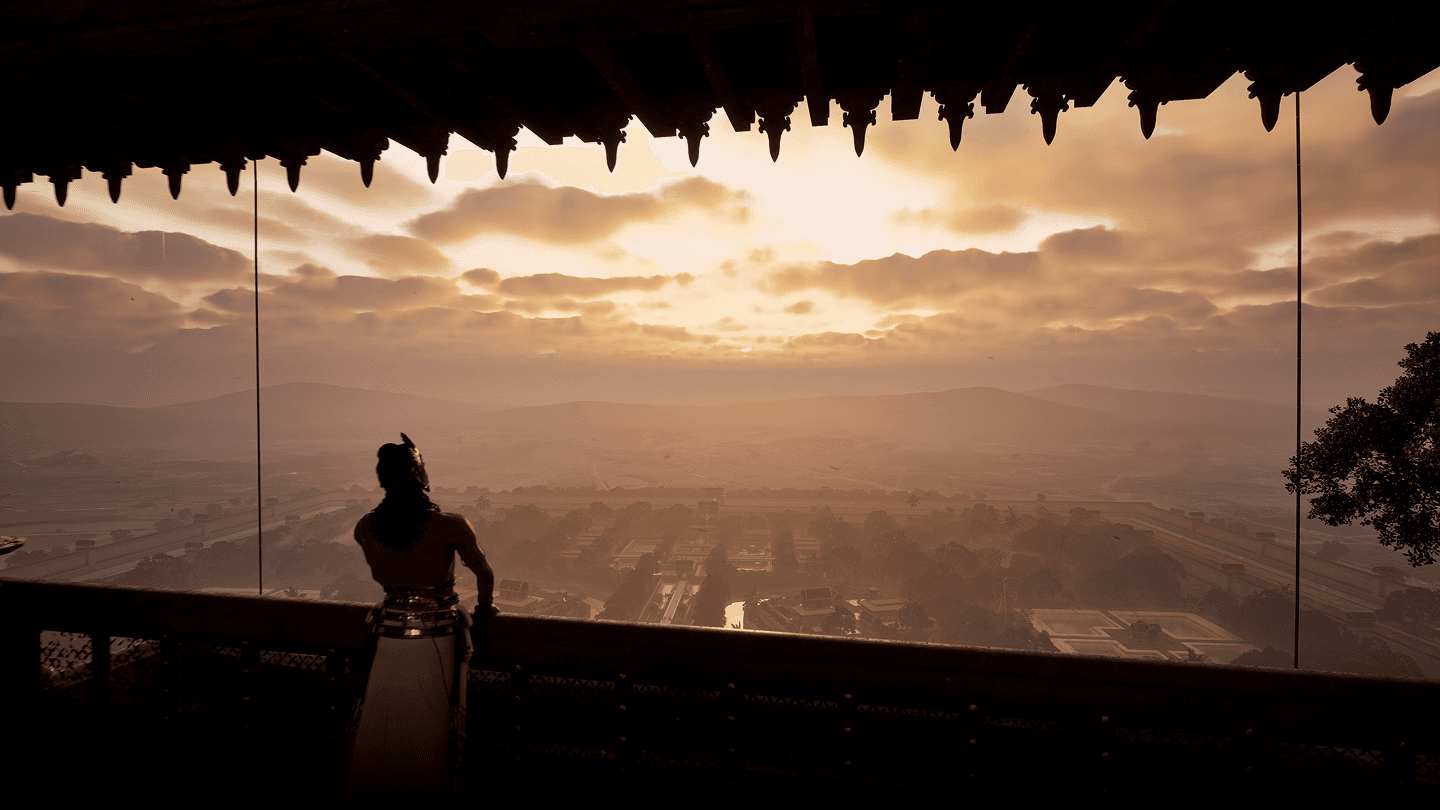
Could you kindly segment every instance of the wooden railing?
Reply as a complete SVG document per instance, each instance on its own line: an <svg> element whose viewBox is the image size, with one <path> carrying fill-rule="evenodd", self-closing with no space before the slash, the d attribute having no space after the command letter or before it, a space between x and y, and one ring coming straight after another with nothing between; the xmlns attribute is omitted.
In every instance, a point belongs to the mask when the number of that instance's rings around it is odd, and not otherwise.
<svg viewBox="0 0 1440 810"><path fill-rule="evenodd" d="M1131 661L950 646L551 618L499 616L478 636L469 689L469 732L462 792L478 800L504 793L520 800L587 799L603 786L658 797L674 790L798 790L811 797L960 794L993 800L1025 800L1105 793L1181 801L1200 785L1216 795L1349 796L1440 794L1440 683L1212 665ZM10 714L31 759L18 773L53 781L77 767L118 780L159 762L167 777L150 789L182 798L222 783L256 795L335 800L343 774L348 724L363 694L369 652L364 620L370 605L0 580L0 675Z"/></svg>

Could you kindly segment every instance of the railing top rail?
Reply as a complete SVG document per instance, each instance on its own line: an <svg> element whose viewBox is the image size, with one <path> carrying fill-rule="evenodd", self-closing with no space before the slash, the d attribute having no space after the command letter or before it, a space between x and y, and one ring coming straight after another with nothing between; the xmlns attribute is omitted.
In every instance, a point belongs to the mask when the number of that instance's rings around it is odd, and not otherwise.
<svg viewBox="0 0 1440 810"><path fill-rule="evenodd" d="M1303 671L1139 661L954 646L588 620L502 615L490 621L482 640L482 666L520 665L532 671L592 672L603 678L623 673L636 681L700 681L813 693L908 700L941 706L974 704L1241 725L1440 742L1440 683ZM0 579L0 607L8 622L36 629L149 637L176 634L257 642L269 649L302 648L359 649L365 645L368 604L308 601Z"/></svg>

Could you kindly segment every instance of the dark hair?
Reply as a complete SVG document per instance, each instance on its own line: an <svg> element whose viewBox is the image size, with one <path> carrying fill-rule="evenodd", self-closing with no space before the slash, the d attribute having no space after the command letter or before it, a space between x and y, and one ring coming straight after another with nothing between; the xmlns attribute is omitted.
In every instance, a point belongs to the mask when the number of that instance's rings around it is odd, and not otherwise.
<svg viewBox="0 0 1440 810"><path fill-rule="evenodd" d="M431 514L441 511L428 497L428 479L422 459L409 437L402 433L403 444L387 443L377 451L378 462L376 472L381 485L386 491L385 499L370 513L371 529L380 543L386 547L398 551L406 551L414 547L423 533Z"/></svg>

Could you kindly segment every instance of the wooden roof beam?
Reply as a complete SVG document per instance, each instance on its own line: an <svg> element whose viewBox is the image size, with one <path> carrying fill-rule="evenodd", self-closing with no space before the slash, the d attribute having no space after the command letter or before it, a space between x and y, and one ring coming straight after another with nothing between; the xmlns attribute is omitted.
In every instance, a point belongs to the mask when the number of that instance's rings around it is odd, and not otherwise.
<svg viewBox="0 0 1440 810"><path fill-rule="evenodd" d="M366 129L373 131L397 142L418 153L421 147L420 143L408 132L401 128L388 126L377 121L348 105L338 101L295 80L288 77L272 74L270 78L297 93L306 96Z"/></svg>
<svg viewBox="0 0 1440 810"><path fill-rule="evenodd" d="M1058 4L1055 0L1040 0L1033 8L1022 34L1005 65L981 94L981 102L988 114L1003 113L1019 83L1020 78L1029 62Z"/></svg>
<svg viewBox="0 0 1440 810"><path fill-rule="evenodd" d="M818 54L818 46L815 32L813 13L810 4L801 4L798 8L792 26L802 77L802 81L812 126L824 126L828 124L829 98L824 89Z"/></svg>
<svg viewBox="0 0 1440 810"><path fill-rule="evenodd" d="M467 37L455 36L422 40L444 54L440 63L457 78L480 94L549 145L561 145L568 129L536 108L536 104L507 87L523 87L495 55L493 46L477 35ZM482 70L477 72L460 59L473 55L483 61Z"/></svg>
<svg viewBox="0 0 1440 810"><path fill-rule="evenodd" d="M273 134L267 140L289 140L299 143L307 143L311 147L323 148L347 159L351 157L353 147L325 135L303 130L293 122L289 121L267 109L237 97L229 96L193 82L186 85L186 91L204 96L240 112L262 126L284 134L277 139ZM252 157L259 159L258 153L263 148L268 154L279 157L270 149L265 147L259 147L252 151Z"/></svg>
<svg viewBox="0 0 1440 810"><path fill-rule="evenodd" d="M895 81L891 96L892 104L892 120L913 120L918 118L924 93L922 86L928 76L938 20L938 7L932 2L925 2L906 11L902 19L898 62Z"/></svg>
<svg viewBox="0 0 1440 810"><path fill-rule="evenodd" d="M248 158L259 159L265 152L253 146L246 148L234 136L125 92L111 85L96 81L89 81L89 85L112 95L130 104L171 120L214 139L211 151L222 171L226 174L228 191L232 197L238 192L239 174L246 166ZM112 200L118 201L119 191L119 180L110 178L112 173L105 175L110 182Z"/></svg>
<svg viewBox="0 0 1440 810"><path fill-rule="evenodd" d="M287 175L292 191L298 187L300 169L307 157L317 155L322 148L346 159L356 159L353 145L339 141L327 135L302 129L293 122L267 109L240 98L221 94L210 86L191 78L183 85L187 92L208 98L240 112L257 122L282 134L278 137L272 135L268 140L280 142L278 146L274 144L251 150L248 157L258 160L269 154L277 159L287 170ZM233 194L238 180L239 164L233 160L222 163Z"/></svg>
<svg viewBox="0 0 1440 810"><path fill-rule="evenodd" d="M747 104L741 102L732 85L707 32L701 26L694 14L687 15L685 27L689 41L708 78L710 83L735 131L740 132L750 131L755 119L755 111Z"/></svg>
<svg viewBox="0 0 1440 810"><path fill-rule="evenodd" d="M513 136L508 137L494 133L482 132L449 116L411 93L402 86L350 55L343 53L340 57L342 62L371 81L445 129L449 132L457 133L469 140L477 146L495 152L497 157L497 169L503 177L508 160L508 153L516 147ZM441 144L438 132L434 139L417 138L423 150L416 150L426 158L429 177L432 183L438 179L439 159L448 151L448 144Z"/></svg>
<svg viewBox="0 0 1440 810"><path fill-rule="evenodd" d="M640 120L653 137L675 137L678 124L660 109L620 61L608 44L591 29L585 28L577 39L577 45L590 63L622 101Z"/></svg>
<svg viewBox="0 0 1440 810"><path fill-rule="evenodd" d="M1260 26L1274 19L1279 3L1271 7L1257 9L1249 19L1249 24L1242 27L1215 49L1200 63L1182 71L1166 66L1159 66L1135 70L1125 69L1122 78L1131 91L1128 96L1130 106L1137 108L1140 115L1142 135L1147 139L1152 135L1157 123L1159 106L1173 100L1204 98L1235 73L1236 68L1235 55L1245 43L1251 40Z"/></svg>
<svg viewBox="0 0 1440 810"><path fill-rule="evenodd" d="M272 74L271 79L295 92L304 95L364 128L365 136L362 140L350 139L354 147L354 159L360 164L362 183L367 188L372 184L374 164L388 147L391 139L420 154L423 146L411 133L401 128L387 126L346 105L316 91L290 78Z"/></svg>
<svg viewBox="0 0 1440 810"><path fill-rule="evenodd" d="M1110 86L1139 49L1150 37L1176 4L1177 0L1155 0L1132 28L1125 40L1100 66L1083 77L1079 83L1079 89L1068 94L1077 108L1093 106Z"/></svg>
<svg viewBox="0 0 1440 810"><path fill-rule="evenodd" d="M479 92L527 129L549 145L559 145L563 143L564 136L564 127L523 107L518 99L501 89L494 83L483 77L455 58L442 59L442 64L458 78Z"/></svg>
<svg viewBox="0 0 1440 810"><path fill-rule="evenodd" d="M141 108L154 115L169 119L187 128L211 137L220 143L234 142L234 136L223 132L207 125L119 89L111 84L95 80L91 80L84 83L130 105Z"/></svg>

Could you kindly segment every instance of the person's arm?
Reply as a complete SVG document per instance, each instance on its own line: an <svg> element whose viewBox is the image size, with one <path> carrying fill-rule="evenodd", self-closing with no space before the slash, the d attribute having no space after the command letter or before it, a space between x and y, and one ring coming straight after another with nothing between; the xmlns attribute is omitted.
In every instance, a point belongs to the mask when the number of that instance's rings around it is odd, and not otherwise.
<svg viewBox="0 0 1440 810"><path fill-rule="evenodd" d="M478 545L476 536L468 521L461 516L460 521L461 530L457 548L461 561L476 575L478 592L477 611L478 616L487 616L494 613L493 602L495 579L493 571Z"/></svg>

